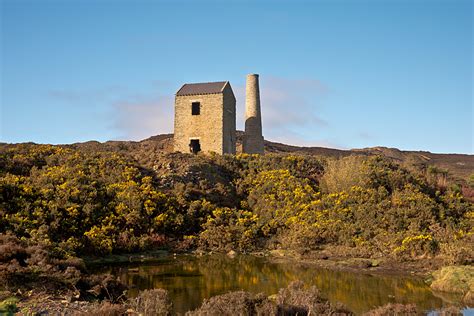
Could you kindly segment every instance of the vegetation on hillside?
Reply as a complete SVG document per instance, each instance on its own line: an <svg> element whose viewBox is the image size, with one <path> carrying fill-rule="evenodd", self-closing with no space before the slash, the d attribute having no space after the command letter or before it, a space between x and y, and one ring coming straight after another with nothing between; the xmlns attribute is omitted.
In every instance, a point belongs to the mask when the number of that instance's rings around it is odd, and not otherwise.
<svg viewBox="0 0 474 316"><path fill-rule="evenodd" d="M131 151L89 151L49 145L20 144L2 146L0 153L0 233L13 236L31 244L47 246L53 256L63 259L72 256L97 253L130 252L165 246L192 247L220 251L237 250L243 252L264 249L291 249L303 251L333 248L365 257L380 256L408 259L423 256L440 256L449 263L469 263L472 258L472 223L474 214L472 204L464 199L458 187L433 179L432 173L410 170L379 156L350 156L338 159L330 159L314 156L271 154L263 156L242 154L233 156L152 153L148 156L134 157Z"/></svg>
<svg viewBox="0 0 474 316"><path fill-rule="evenodd" d="M246 252L280 249L307 255L321 251L332 256L361 257L386 257L399 261L433 257L447 264L471 264L473 259L473 204L463 196L463 188L448 179L444 170L397 164L393 160L379 156L355 155L336 158L299 154L237 155L194 155L145 150L134 145L108 146L99 144L64 146L19 144L0 146L0 277L3 281L1 290L31 289L40 282L44 288L73 290L75 297L106 299L112 302L123 300L123 286L112 278L87 275L81 256L128 253L160 248L172 248L176 250L233 251Z"/></svg>

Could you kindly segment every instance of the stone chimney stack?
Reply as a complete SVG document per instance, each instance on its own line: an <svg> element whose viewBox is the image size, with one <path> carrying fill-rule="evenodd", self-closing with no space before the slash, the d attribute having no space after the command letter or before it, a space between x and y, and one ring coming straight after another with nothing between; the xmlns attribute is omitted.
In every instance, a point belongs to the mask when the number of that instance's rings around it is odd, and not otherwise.
<svg viewBox="0 0 474 316"><path fill-rule="evenodd" d="M243 141L243 152L250 154L264 154L264 140L262 134L262 128L260 104L259 81L259 74L247 74L246 89L246 100L245 123L245 133Z"/></svg>

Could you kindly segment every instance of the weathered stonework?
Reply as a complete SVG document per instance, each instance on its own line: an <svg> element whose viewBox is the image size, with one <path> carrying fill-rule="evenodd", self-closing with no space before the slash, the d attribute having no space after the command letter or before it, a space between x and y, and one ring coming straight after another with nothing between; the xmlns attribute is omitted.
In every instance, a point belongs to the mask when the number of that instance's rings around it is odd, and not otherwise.
<svg viewBox="0 0 474 316"><path fill-rule="evenodd" d="M229 82L216 83L185 85L176 93L175 104L174 137L174 150L181 152L188 153L192 151L190 146L191 140L199 140L200 150L203 152L214 152L220 154L235 154L236 146L236 100ZM199 115L192 115L192 106L193 102L199 102L200 106Z"/></svg>
<svg viewBox="0 0 474 316"><path fill-rule="evenodd" d="M260 97L258 75L256 74L250 74L247 76L246 89L246 101L245 124L245 132L242 149L244 153L255 154L264 154L264 139L262 135L262 126L260 104Z"/></svg>

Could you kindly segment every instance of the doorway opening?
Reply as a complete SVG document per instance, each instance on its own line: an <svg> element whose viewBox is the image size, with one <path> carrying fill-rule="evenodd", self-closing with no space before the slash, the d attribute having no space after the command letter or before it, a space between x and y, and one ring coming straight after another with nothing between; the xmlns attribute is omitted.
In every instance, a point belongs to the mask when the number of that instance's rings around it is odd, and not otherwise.
<svg viewBox="0 0 474 316"><path fill-rule="evenodd" d="M200 144L199 139L191 139L189 144L190 150L191 153L196 154L200 151L201 151L201 147Z"/></svg>

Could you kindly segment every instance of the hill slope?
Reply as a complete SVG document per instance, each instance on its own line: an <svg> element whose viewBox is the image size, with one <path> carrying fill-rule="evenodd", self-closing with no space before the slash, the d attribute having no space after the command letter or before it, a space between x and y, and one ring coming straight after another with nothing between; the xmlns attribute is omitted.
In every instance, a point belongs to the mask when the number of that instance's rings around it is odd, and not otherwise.
<svg viewBox="0 0 474 316"><path fill-rule="evenodd" d="M425 151L405 151L394 148L380 147L347 150L319 147L302 147L284 144L265 140L265 151L272 153L296 153L338 158L353 155L363 155L367 156L376 155L381 155L399 163L405 163L416 166L420 168L426 168L432 166L449 171L448 175L452 180L464 182L474 173L474 155L460 154L438 154ZM134 151L141 155L147 155L151 152L166 152L168 153L173 151L173 134L161 134L143 140L138 142L126 141L110 141L103 143L93 141L84 143L78 143L69 145L74 148L82 148L107 150L114 151L118 150L127 151ZM237 152L241 152L241 148L243 132L237 131Z"/></svg>

